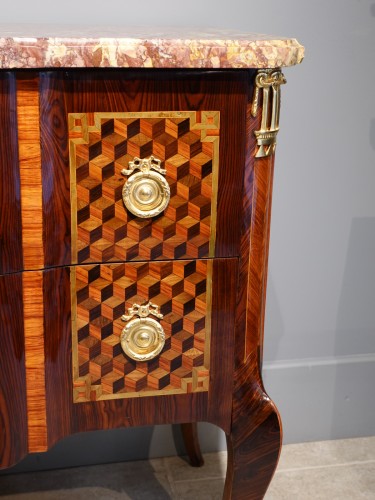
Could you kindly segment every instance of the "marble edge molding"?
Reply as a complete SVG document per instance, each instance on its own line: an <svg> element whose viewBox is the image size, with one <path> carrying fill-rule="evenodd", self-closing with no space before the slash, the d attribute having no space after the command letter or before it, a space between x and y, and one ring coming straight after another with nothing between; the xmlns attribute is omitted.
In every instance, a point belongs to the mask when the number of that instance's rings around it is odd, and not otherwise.
<svg viewBox="0 0 375 500"><path fill-rule="evenodd" d="M128 38L118 37L114 38L104 37L41 37L11 36L7 33L2 34L0 29L0 69L33 68L86 68L90 67L107 68L271 68L292 66L300 63L304 56L304 48L296 39L264 37L263 35L252 35L221 39L207 38Z"/></svg>

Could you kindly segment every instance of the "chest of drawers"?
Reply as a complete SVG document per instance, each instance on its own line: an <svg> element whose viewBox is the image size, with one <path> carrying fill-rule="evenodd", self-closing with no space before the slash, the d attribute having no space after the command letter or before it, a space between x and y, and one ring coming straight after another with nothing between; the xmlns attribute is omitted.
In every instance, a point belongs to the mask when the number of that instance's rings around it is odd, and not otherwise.
<svg viewBox="0 0 375 500"><path fill-rule="evenodd" d="M278 66L295 64L302 59L302 47L293 40L243 38L218 41L213 38L147 41L138 37L118 41L115 61L109 57L114 41L97 37L93 43L36 37L31 45L10 36L2 38L0 84L0 178L1 182L0 275L1 318L0 329L0 464L9 467L28 453L44 451L68 434L91 430L170 423L183 423L188 447L194 452L194 422L209 421L227 433L229 461L224 498L262 498L275 469L281 444L280 420L276 407L264 391L261 378L262 342L275 140L279 122L280 86L285 80Z"/></svg>

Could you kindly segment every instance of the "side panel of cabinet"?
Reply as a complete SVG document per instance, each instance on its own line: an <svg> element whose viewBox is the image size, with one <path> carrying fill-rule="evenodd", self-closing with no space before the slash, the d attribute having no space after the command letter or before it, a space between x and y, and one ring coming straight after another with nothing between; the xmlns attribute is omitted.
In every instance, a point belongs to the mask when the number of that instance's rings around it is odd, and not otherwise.
<svg viewBox="0 0 375 500"><path fill-rule="evenodd" d="M65 436L77 432L121 427L202 421L210 421L228 431L230 427L231 415L231 397L233 381L234 336L235 299L238 259L219 259L212 262L212 310L210 360L210 378L208 391L192 392L185 394L166 394L160 391L160 395L112 399L84 402L74 402L72 363L72 333L70 287L70 268L55 269L44 272L45 333L46 393L48 446Z"/></svg>
<svg viewBox="0 0 375 500"><path fill-rule="evenodd" d="M28 443L25 370L25 356L23 322L22 289L22 274L14 274L7 276L0 276L0 388L0 468L11 466L23 458L28 450Z"/></svg>
<svg viewBox="0 0 375 500"><path fill-rule="evenodd" d="M0 274L19 271L23 268L22 245L21 207L20 198L20 177L18 161L17 123L16 83L14 73L0 73L0 80Z"/></svg>
<svg viewBox="0 0 375 500"><path fill-rule="evenodd" d="M195 111L218 112L220 117L220 146L219 155L215 257L239 256L239 239L242 209L243 173L246 149L246 106L250 76L249 71L219 71L215 72L195 71L136 71L132 70L94 71L56 71L40 73L39 90L40 94L41 149L43 186L44 250L46 267L72 264L69 150L68 144L69 130L68 115L73 112L76 116L89 113L129 113ZM93 141L90 151L95 154L95 148L100 146ZM139 143L140 154L144 147ZM93 260L99 262L101 258ZM163 148L170 147L164 144Z"/></svg>

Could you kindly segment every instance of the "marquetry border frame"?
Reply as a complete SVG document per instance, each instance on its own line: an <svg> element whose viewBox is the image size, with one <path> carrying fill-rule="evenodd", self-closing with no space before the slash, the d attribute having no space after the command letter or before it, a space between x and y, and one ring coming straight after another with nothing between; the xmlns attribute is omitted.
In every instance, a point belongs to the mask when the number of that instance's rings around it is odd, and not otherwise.
<svg viewBox="0 0 375 500"><path fill-rule="evenodd" d="M77 304L76 281L76 266L71 266L70 271L71 304L72 330L72 363L73 403L107 400L154 396L180 394L186 394L189 392L184 389L164 389L146 390L122 393L110 394L102 394L101 390L101 386L92 385L87 376L83 377L79 377L78 345L77 321ZM195 367L192 368L192 377L183 379L187 384L192 383L194 389L190 393L199 392L207 392L209 389L211 345L212 294L213 259L205 259L207 263L206 286L206 310L205 333L204 360L203 366ZM202 377L198 372L203 370L207 372ZM77 388L77 382L82 383L82 389ZM203 385L197 386L198 378ZM127 265L132 265L132 263L127 263ZM78 267L84 267L84 265Z"/></svg>
<svg viewBox="0 0 375 500"><path fill-rule="evenodd" d="M72 264L78 264L77 247L78 236L77 225L77 193L76 170L76 155L75 146L78 144L89 144L89 132L99 132L101 129L101 119L155 118L190 118L190 130L201 130L201 142L213 142L212 167L212 188L211 211L211 219L208 257L215 257L215 251L216 230L217 214L217 201L219 166L219 143L220 117L220 111L176 111L164 112L160 111L158 112L124 112L120 113L112 112L94 112L94 126L89 126L87 122L87 113L68 113L69 144L70 180L71 222L71 240ZM73 138L74 134L80 135L82 137ZM80 125L75 124L79 119Z"/></svg>

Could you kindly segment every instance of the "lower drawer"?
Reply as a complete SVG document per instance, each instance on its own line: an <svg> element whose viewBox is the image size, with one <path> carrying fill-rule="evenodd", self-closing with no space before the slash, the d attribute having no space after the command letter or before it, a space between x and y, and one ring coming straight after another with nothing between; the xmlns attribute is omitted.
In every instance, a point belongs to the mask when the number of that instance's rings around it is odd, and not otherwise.
<svg viewBox="0 0 375 500"><path fill-rule="evenodd" d="M0 445L0 465L5 468L20 460L26 453L45 451L58 440L72 433L121 427L201 421L209 421L228 431L230 426L233 379L234 335L238 258L74 266L35 271L0 277L1 322L0 327L0 416L4 428L3 441ZM139 319L140 308L146 306L152 311L147 317L164 330L164 345L152 359L134 359L125 352L123 347L126 337L124 332L132 321ZM150 330L135 332L133 343L143 348Z"/></svg>
<svg viewBox="0 0 375 500"><path fill-rule="evenodd" d="M73 379L73 402L78 402L139 397L166 394L182 394L208 391L209 381L212 286L212 260L187 260L178 261L85 265L71 268Z"/></svg>

